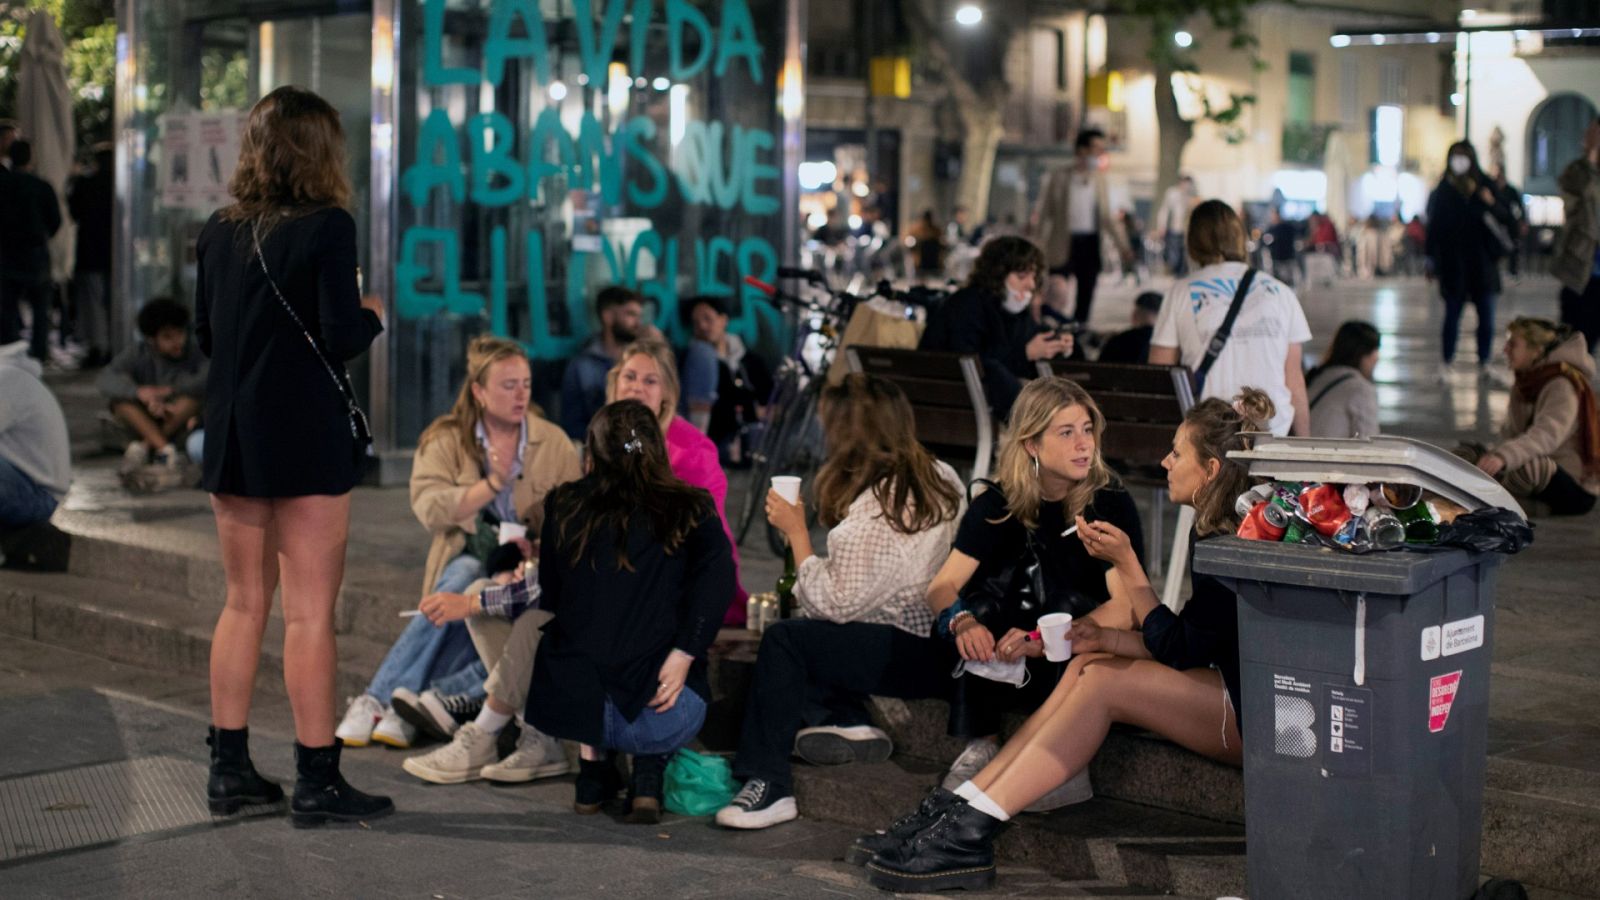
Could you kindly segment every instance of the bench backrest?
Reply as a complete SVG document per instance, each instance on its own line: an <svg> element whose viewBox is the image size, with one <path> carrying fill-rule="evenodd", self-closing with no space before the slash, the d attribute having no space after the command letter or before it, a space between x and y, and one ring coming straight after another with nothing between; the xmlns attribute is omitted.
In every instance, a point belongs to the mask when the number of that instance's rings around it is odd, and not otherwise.
<svg viewBox="0 0 1600 900"><path fill-rule="evenodd" d="M1173 433L1193 403L1193 394L1188 370L1183 367L1067 360L1040 361L1037 368L1042 376L1061 376L1080 383L1095 400L1106 420L1106 430L1101 449L1102 455L1123 472L1158 466L1170 449Z"/></svg>
<svg viewBox="0 0 1600 900"><path fill-rule="evenodd" d="M866 372L893 382L906 394L915 416L917 438L934 454L941 457L972 461L972 477L982 477L988 474L993 451L995 429L983 389L981 363L976 355L851 345L845 349L851 372Z"/></svg>

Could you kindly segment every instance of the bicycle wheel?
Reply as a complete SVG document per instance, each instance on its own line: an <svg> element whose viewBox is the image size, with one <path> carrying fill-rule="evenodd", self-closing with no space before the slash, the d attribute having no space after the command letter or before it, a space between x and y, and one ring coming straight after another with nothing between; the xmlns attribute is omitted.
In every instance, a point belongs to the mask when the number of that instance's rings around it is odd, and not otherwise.
<svg viewBox="0 0 1600 900"><path fill-rule="evenodd" d="M820 419L816 411L820 389L807 391L792 409L788 433L783 436L782 450L774 457L775 462L771 474L795 475L801 478L803 485L811 485L823 459L823 437ZM775 556L783 556L787 543L782 533L768 522L766 529L768 544ZM817 515L814 503L806 507L806 523L809 528L815 524Z"/></svg>
<svg viewBox="0 0 1600 900"><path fill-rule="evenodd" d="M775 472L774 466L782 445L783 433L791 417L791 413L802 392L797 371L787 370L779 373L779 382L774 390L765 431L752 454L747 490L734 529L734 542L742 546L752 524L764 504L765 491L761 488Z"/></svg>

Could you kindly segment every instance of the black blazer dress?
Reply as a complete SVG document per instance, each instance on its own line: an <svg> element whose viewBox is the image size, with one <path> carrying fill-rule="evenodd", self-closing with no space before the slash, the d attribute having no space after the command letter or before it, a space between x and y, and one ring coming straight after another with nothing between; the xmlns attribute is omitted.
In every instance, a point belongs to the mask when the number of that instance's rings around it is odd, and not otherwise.
<svg viewBox="0 0 1600 900"><path fill-rule="evenodd" d="M272 290L256 258L249 224L225 221L218 212L206 223L197 240L196 331L201 350L211 359L204 412L203 488L208 492L251 497L279 497L344 494L359 480L347 408L337 386ZM355 221L344 209L325 208L281 221L264 236L261 247L273 280L335 367L363 352L383 329L379 317L359 305Z"/></svg>

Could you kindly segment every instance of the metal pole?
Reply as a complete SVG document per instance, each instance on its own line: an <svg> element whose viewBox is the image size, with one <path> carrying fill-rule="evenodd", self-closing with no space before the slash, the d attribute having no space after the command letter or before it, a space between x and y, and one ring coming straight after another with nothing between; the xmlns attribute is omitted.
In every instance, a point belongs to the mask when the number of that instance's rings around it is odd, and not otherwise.
<svg viewBox="0 0 1600 900"><path fill-rule="evenodd" d="M785 24L783 78L779 88L778 102L782 132L783 210L798 211L800 190L797 177L798 167L804 159L805 137L804 104L807 9L806 0L787 0L785 7ZM787 265L797 265L802 237L801 224L794 213L783 216L780 256Z"/></svg>
<svg viewBox="0 0 1600 900"><path fill-rule="evenodd" d="M1464 130L1463 139L1471 141L1471 113L1472 79L1472 33L1468 32L1464 35L1466 47L1466 58L1465 77L1463 97L1464 121Z"/></svg>
<svg viewBox="0 0 1600 900"><path fill-rule="evenodd" d="M370 348L369 404L376 451L393 451L396 441L394 399L396 387L392 382L391 353L398 333L393 272L397 232L398 137L400 113L400 94L396 87L400 72L402 31L398 16L398 0L373 0L372 31L369 205L369 268L364 274L364 290L383 299L387 310L386 330Z"/></svg>
<svg viewBox="0 0 1600 900"><path fill-rule="evenodd" d="M866 65L864 108L863 121L864 125L865 159L870 186L879 176L877 165L877 131L874 119L874 98L871 67L873 56L873 28L875 4L868 2L861 2L862 12L861 44Z"/></svg>

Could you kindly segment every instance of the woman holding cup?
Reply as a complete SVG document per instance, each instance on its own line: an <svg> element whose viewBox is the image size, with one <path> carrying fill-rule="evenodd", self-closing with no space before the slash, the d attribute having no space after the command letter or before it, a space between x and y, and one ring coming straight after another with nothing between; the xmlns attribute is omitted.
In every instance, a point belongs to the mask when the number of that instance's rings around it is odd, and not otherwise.
<svg viewBox="0 0 1600 900"><path fill-rule="evenodd" d="M916 440L913 411L896 384L859 372L824 390L819 412L830 456L817 475L814 491L820 519L829 526L826 557L815 554L796 480L775 479L765 501L769 522L788 537L796 566L795 598L805 617L776 620L764 631L733 770L744 788L715 818L725 828L760 829L797 818L790 761L791 751L816 765L885 760L893 749L885 732L871 726L861 702L868 693L910 699L945 695L953 655L947 643L929 636L933 618L924 600L929 582L945 558L961 507L961 480L949 466L933 458ZM826 723L802 729L805 704L812 696L825 697Z"/></svg>
<svg viewBox="0 0 1600 900"><path fill-rule="evenodd" d="M1091 554L1079 531L1085 519L1103 522L1127 535L1135 559L1142 559L1142 528L1133 500L1103 461L1098 450L1105 421L1093 399L1074 381L1055 377L1033 380L1018 396L998 456L996 485L975 497L960 524L950 555L928 589L927 604L937 616L937 634L952 642L965 668L953 686L949 734L970 740L944 779L951 789L972 777L996 755L1002 714L1008 710L1030 712L1043 702L1060 676L1062 664L1045 660L1042 646L1031 637L1041 615L1066 611L1080 617L1091 614L1106 626L1128 626L1131 615L1109 561ZM1036 803L1036 812L1088 799L1091 793L1085 776Z"/></svg>
<svg viewBox="0 0 1600 900"><path fill-rule="evenodd" d="M1078 532L1093 557L1113 563L1132 616L1131 627L1114 626L1097 614L1074 620L1070 634L1076 655L1048 699L985 768L951 792L936 788L918 810L884 832L858 839L850 853L858 858L872 852L868 875L875 886L896 890L914 886L917 891L987 887L994 879L993 842L1007 821L1072 774L1084 771L1115 721L1153 731L1191 750L1237 767L1243 763L1238 719L1239 669L1235 595L1212 577L1190 571L1192 598L1179 615L1162 605L1145 576L1127 533L1109 523L1077 518ZM1212 397L1189 410L1164 461L1171 500L1196 507L1196 527L1189 540L1233 532L1239 523L1233 500L1251 485L1245 465L1227 458L1227 451L1249 447L1244 433L1262 430L1274 408L1262 391L1246 388L1232 404Z"/></svg>
<svg viewBox="0 0 1600 900"><path fill-rule="evenodd" d="M450 411L433 422L420 436L409 483L413 514L433 534L423 578L422 594L463 591L482 574L484 561L500 543L517 542L527 558L533 553L525 531L542 523L545 495L557 485L580 477L578 455L559 427L545 419L530 399L531 371L524 348L513 341L486 335L474 339L468 347L465 380ZM437 627L422 616L412 618L385 658L365 692L353 700L335 734L349 747L375 741L399 748L410 747L420 724L435 738L449 738L456 715L465 716L481 703L487 670L480 662L466 627L459 622Z"/></svg>

